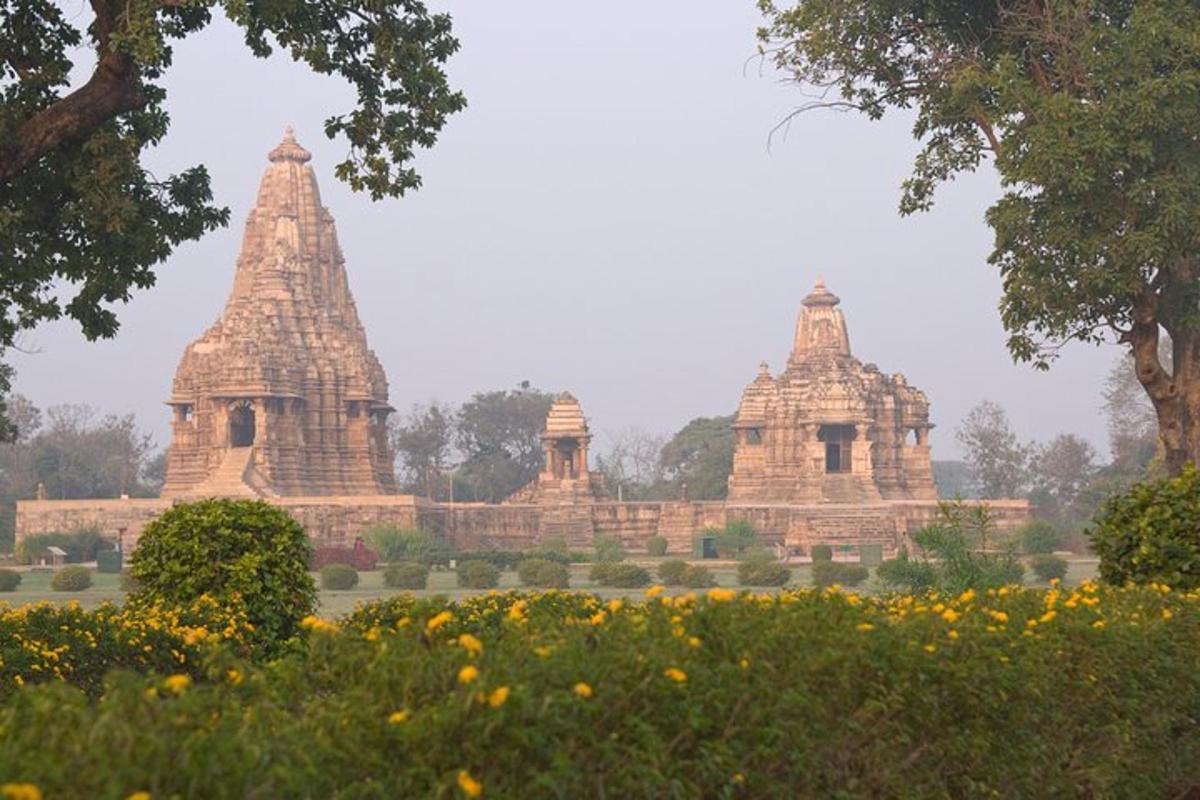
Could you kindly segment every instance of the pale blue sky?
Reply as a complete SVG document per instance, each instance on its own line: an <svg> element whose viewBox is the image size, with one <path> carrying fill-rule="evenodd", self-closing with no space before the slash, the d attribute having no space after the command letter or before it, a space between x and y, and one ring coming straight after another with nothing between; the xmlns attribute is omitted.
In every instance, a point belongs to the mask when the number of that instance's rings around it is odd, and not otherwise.
<svg viewBox="0 0 1200 800"><path fill-rule="evenodd" d="M902 220L895 208L915 148L903 117L876 123L833 111L805 115L768 149L768 133L801 98L753 60L757 17L752 0L620 2L602 4L448 2L462 46L450 72L470 103L419 162L426 186L408 198L373 203L336 182L331 169L345 149L321 134L322 118L347 106L350 93L337 81L312 75L285 57L256 61L225 22L179 48L167 84L173 131L149 161L162 174L201 162L209 166L218 199L233 209L230 227L182 248L160 270L159 283L122 309L123 330L115 341L87 344L70 323L47 324L26 341L38 353L13 356L19 390L41 405L83 400L107 411L130 411L165 445L169 429L165 400L180 353L218 315L230 285L244 220L270 149L289 122L313 156L325 203L335 216L361 318L390 378L392 403L402 410L431 398L459 402L478 390L509 387L526 378L543 389L574 391L598 434L633 426L668 434L694 416L730 413L763 358L778 372L787 356L799 303L819 273L842 299L856 355L923 388L932 401L934 458L956 457L953 429L971 405L987 397L1005 405L1023 439L1079 432L1106 452L1099 388L1117 348L1071 347L1048 375L1010 362L998 316L999 279L986 263L991 237L981 215L999 191L989 171L962 179L941 191L935 212Z"/></svg>

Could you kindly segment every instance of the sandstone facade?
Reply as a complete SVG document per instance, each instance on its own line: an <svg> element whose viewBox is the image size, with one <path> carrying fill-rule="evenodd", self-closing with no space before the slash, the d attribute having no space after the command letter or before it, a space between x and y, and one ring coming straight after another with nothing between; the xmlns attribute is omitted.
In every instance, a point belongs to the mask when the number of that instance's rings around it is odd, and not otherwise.
<svg viewBox="0 0 1200 800"><path fill-rule="evenodd" d="M163 497L223 495L238 496L374 495L395 492L395 479L386 440L386 418L390 412L387 381L378 359L370 349L352 298L332 216L322 205L309 154L289 133L269 155L255 205L248 217L231 295L218 321L186 349L176 374L169 403L175 413Z"/></svg>
<svg viewBox="0 0 1200 800"><path fill-rule="evenodd" d="M846 322L837 297L819 280L813 292L803 299L789 362L781 376L772 376L764 362L757 377L744 391L734 424L737 441L728 494L731 503L860 504L894 500L936 500L929 448L929 404L923 392L907 384L903 375L886 375L872 364L864 364L852 356Z"/></svg>

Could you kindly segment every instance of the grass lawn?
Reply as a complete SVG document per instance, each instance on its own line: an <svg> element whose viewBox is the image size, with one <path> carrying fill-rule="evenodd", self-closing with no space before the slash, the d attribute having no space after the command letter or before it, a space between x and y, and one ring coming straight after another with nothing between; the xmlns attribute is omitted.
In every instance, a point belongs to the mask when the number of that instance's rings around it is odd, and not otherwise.
<svg viewBox="0 0 1200 800"><path fill-rule="evenodd" d="M0 594L0 602L18 605L46 600L57 602L77 601L86 609L104 602L123 602L124 594L119 588L118 575L93 573L93 587L81 592L57 592L50 588L51 573L23 571L23 579L16 592ZM319 591L320 614L327 617L335 617L351 612L358 603L371 601L403 592L383 587L381 571L360 573L360 583L353 591ZM643 596L643 589L621 589L592 586L587 577L591 566L587 564L575 564L570 567L572 589L591 592L608 599L617 598L639 598ZM426 597L440 595L456 600L476 594L482 591L457 587L455 572L442 570L430 572L428 589L414 593ZM1097 561L1093 558L1072 558L1065 584L1072 585L1097 576ZM719 586L737 588L736 565L730 562L707 562ZM810 585L812 569L806 564L792 566L792 585ZM507 571L501 574L500 590L521 588L515 572ZM654 566L663 559L634 559L654 573ZM877 588L873 577L860 588L869 593ZM668 589L668 594L684 594L687 588ZM1027 573L1027 584L1037 585L1031 573Z"/></svg>

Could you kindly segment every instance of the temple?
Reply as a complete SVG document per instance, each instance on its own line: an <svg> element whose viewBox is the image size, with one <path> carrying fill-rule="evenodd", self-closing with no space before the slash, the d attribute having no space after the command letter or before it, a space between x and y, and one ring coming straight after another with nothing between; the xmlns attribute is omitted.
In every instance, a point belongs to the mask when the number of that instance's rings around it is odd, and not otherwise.
<svg viewBox="0 0 1200 800"><path fill-rule="evenodd" d="M903 375L885 375L873 364L862 364L851 352L845 319L835 295L819 279L812 293L805 297L796 327L793 348L784 372L775 378L763 363L756 378L744 391L735 420L736 448L728 489L729 502L801 503L869 503L894 500L935 500L937 495L931 469L929 403L922 391L908 385Z"/></svg>
<svg viewBox="0 0 1200 800"><path fill-rule="evenodd" d="M282 142L270 152L255 204L247 220L232 290L220 319L185 350L177 370L170 399L174 419L163 496L295 496L383 494L395 491L395 479L386 440L386 418L390 411L386 376L369 346L350 291L332 216L322 205L309 153L297 143L289 129Z"/></svg>

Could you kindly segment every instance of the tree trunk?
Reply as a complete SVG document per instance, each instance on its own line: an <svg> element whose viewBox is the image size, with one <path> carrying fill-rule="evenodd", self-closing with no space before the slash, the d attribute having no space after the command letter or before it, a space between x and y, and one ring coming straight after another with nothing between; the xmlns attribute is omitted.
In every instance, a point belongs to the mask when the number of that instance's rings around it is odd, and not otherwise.
<svg viewBox="0 0 1200 800"><path fill-rule="evenodd" d="M1133 327L1125 337L1131 346L1137 377L1149 397L1156 414L1160 440L1164 448L1166 469L1171 476L1178 476L1188 463L1196 463L1200 455L1200 332L1174 325L1171 332L1172 362L1170 372L1159 360L1160 321L1157 296L1148 288L1134 301Z"/></svg>

